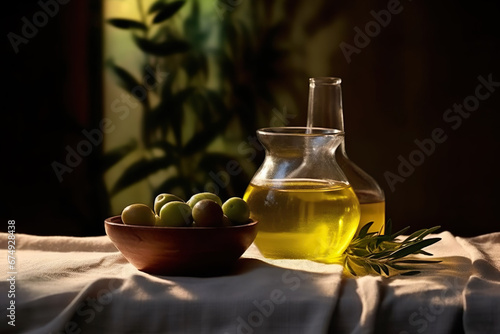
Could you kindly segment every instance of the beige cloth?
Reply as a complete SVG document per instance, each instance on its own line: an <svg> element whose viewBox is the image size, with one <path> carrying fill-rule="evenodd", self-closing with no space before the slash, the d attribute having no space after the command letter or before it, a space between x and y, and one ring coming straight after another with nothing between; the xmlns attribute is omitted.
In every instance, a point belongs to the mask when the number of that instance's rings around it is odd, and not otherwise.
<svg viewBox="0 0 500 334"><path fill-rule="evenodd" d="M251 246L240 260L234 273L225 276L206 278L154 276L136 270L114 247L106 236L82 238L66 237L44 237L16 234L16 251L15 298L8 298L7 294L11 285L8 264L3 259L4 267L0 272L1 308L4 314L0 319L0 333L280 333L461 333L500 333L500 232L472 238L459 238L445 231L439 235L443 240L425 249L445 261L415 276L386 278L371 276L352 278L342 276L342 267L299 260L269 260L262 257L255 246ZM7 233L0 233L0 258L7 259ZM10 300L15 300L15 327L8 324L8 309Z"/></svg>

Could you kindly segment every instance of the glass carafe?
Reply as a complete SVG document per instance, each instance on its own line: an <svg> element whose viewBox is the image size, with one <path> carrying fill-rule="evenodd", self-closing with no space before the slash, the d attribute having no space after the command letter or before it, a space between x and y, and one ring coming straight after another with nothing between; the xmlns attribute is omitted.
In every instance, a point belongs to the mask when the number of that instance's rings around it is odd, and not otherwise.
<svg viewBox="0 0 500 334"><path fill-rule="evenodd" d="M344 140L336 151L335 156L338 164L343 171L357 196L360 203L361 213L360 222L357 233L367 222L374 222L369 232L376 232L383 230L385 219L385 197L383 191L374 179L349 159L347 155ZM308 108L307 127L319 127L337 129L343 132L344 128L341 83L341 79L333 77L309 78L309 101Z"/></svg>
<svg viewBox="0 0 500 334"><path fill-rule="evenodd" d="M266 152L264 161L252 179L245 193L244 198L250 206L252 219L259 221L259 230L255 243L263 255L270 258L308 259L321 262L332 263L339 262L344 252L357 229L360 215L359 202L347 179L334 159L335 150L343 140L343 132L335 129L297 127L263 128L256 133Z"/></svg>

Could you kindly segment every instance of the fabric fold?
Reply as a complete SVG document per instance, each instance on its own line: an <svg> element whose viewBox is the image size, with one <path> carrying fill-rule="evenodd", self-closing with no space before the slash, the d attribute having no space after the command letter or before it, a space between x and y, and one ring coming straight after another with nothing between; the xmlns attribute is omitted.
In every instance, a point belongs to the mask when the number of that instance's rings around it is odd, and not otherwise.
<svg viewBox="0 0 500 334"><path fill-rule="evenodd" d="M457 240L470 255L471 263L472 261L473 272L465 286L463 294L464 298L464 310L463 325L466 333L478 334L487 333L500 333L500 232L473 238L463 238L457 237Z"/></svg>

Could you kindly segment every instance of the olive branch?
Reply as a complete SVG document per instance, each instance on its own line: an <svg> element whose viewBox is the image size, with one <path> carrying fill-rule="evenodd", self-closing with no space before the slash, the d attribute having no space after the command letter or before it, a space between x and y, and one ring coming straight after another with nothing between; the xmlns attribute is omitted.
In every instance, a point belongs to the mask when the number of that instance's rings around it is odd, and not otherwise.
<svg viewBox="0 0 500 334"><path fill-rule="evenodd" d="M440 225L427 229L421 229L411 234L404 239L400 237L407 232L410 227L406 227L396 233L392 233L392 224L390 220L385 225L385 233L377 232L367 233L373 222L368 223L361 229L359 233L350 243L344 254L344 269L350 274L354 276L358 276L363 273L381 275L387 277L397 275L414 275L420 273L419 269L419 265L433 263L437 263L442 262L439 260L426 260L418 258L407 258L408 256L419 254L429 256L433 255L423 250L423 249L441 240L441 238L424 238L439 229Z"/></svg>

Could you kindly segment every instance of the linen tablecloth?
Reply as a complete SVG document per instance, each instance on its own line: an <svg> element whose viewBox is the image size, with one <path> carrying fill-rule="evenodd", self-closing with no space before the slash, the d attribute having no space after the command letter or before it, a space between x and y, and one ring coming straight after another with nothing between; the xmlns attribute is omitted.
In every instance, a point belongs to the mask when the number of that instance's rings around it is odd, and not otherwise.
<svg viewBox="0 0 500 334"><path fill-rule="evenodd" d="M81 238L71 237L44 237L16 234L15 274L9 274L7 242L8 233L0 233L1 258L3 266L0 272L1 311L0 332L7 333L280 333L500 333L500 232L469 238L456 237L447 231L430 237L442 237L441 241L425 249L444 262L432 266L415 276L399 276L388 278L369 276L354 278L343 275L341 266L321 264L304 260L268 260L261 255L253 244L239 261L233 273L224 276L207 278L155 276L138 271L119 253L106 236ZM14 319L12 323L12 300L15 306Z"/></svg>

